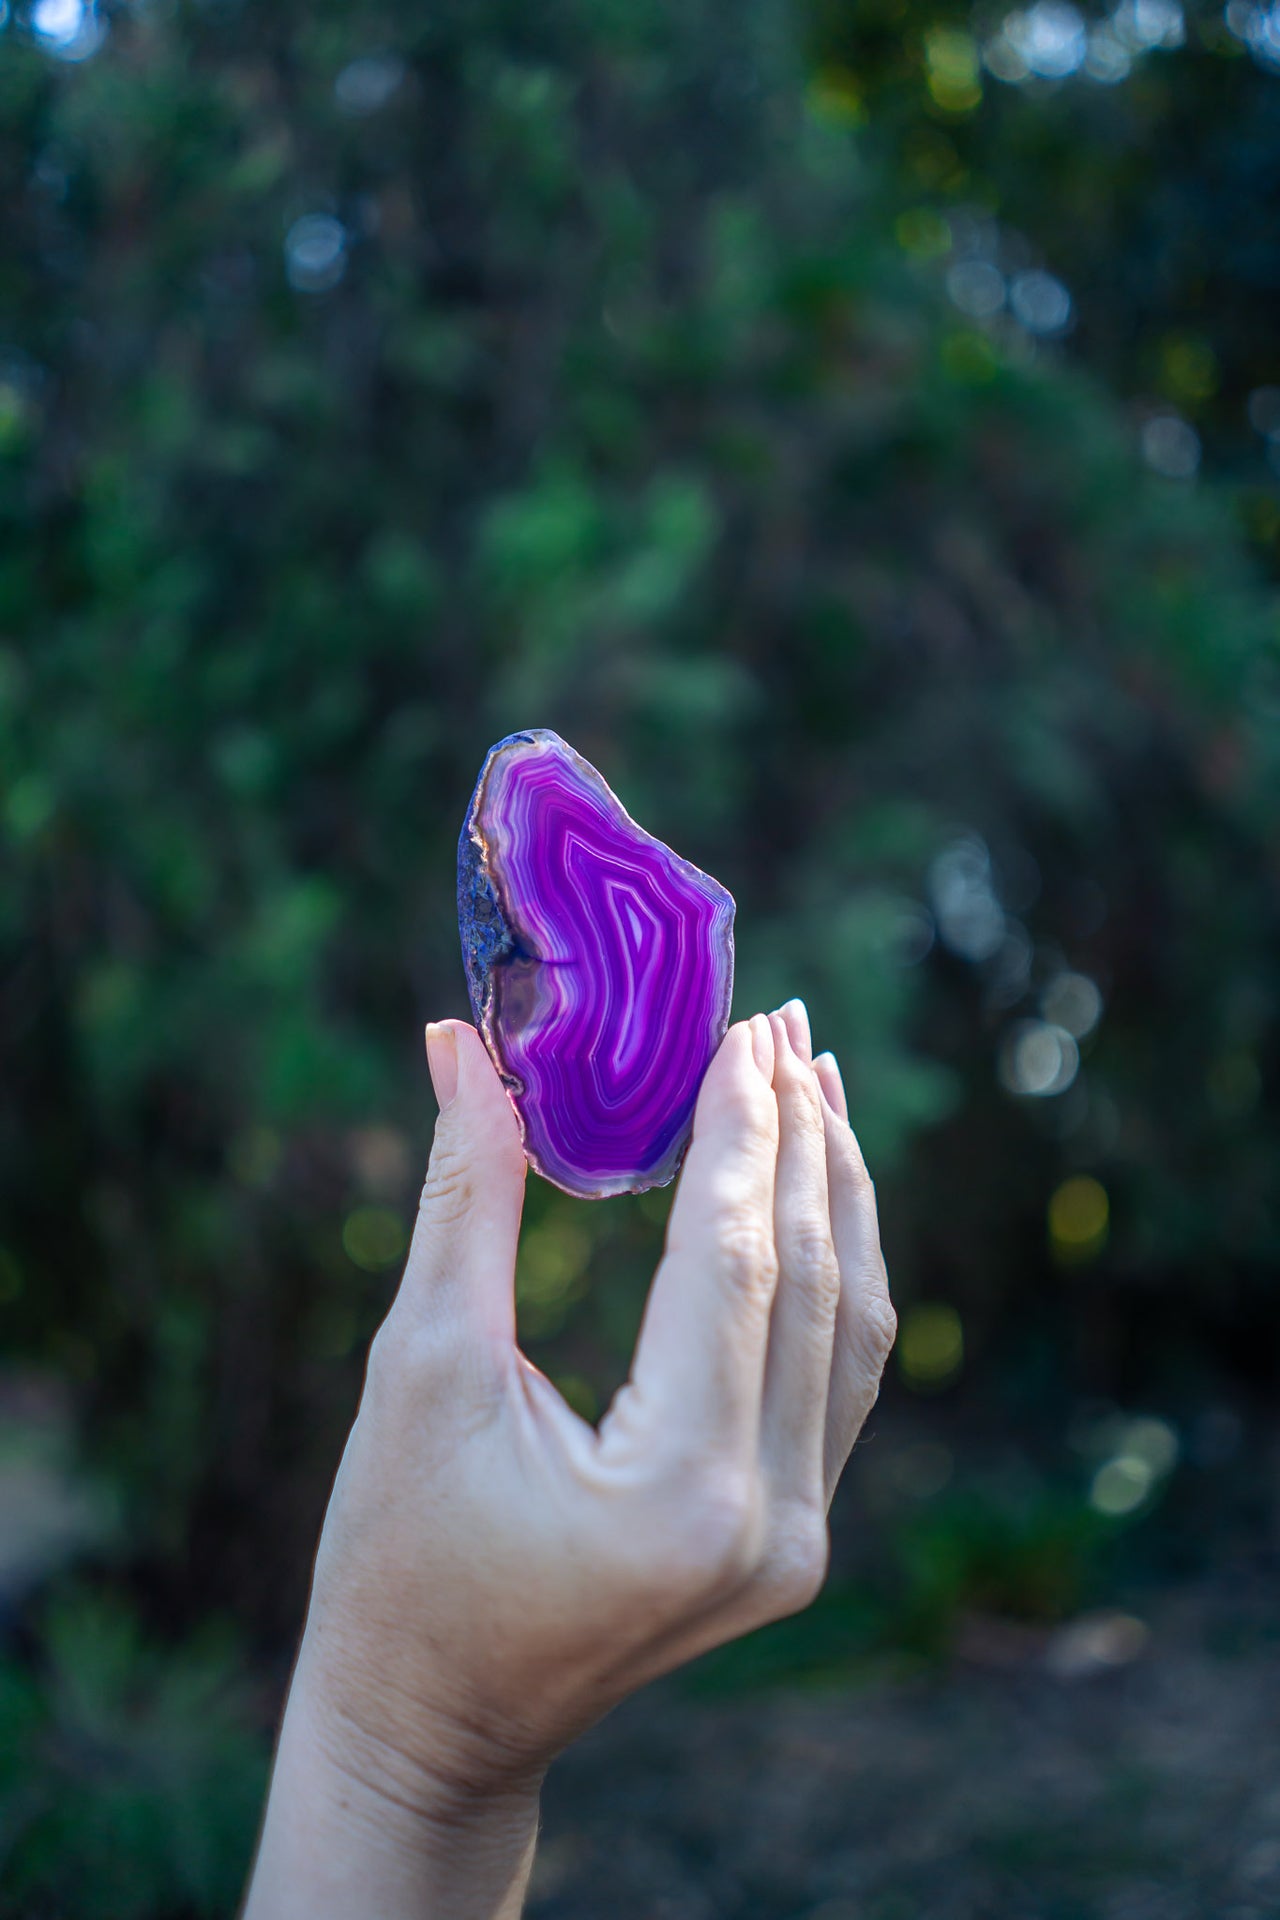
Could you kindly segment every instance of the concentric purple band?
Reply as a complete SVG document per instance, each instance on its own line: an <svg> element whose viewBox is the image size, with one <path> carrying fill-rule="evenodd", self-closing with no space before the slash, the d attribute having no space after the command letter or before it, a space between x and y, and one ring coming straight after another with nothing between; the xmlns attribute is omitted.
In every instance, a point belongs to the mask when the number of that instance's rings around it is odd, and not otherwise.
<svg viewBox="0 0 1280 1920"><path fill-rule="evenodd" d="M464 951L476 1020L517 1110L529 1160L542 1175L573 1194L598 1197L665 1184L675 1175L687 1141L700 1082L727 1028L732 990L734 901L721 885L636 825L598 772L552 731L538 730L509 737L491 750L478 782L460 844L459 900Z"/></svg>

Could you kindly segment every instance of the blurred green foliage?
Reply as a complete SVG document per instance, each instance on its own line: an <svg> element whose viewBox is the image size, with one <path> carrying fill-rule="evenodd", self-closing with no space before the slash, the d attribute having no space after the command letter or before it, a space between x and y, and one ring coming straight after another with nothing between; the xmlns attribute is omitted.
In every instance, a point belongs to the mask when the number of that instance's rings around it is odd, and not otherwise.
<svg viewBox="0 0 1280 1920"><path fill-rule="evenodd" d="M226 1915L236 1904L243 1878L246 1840L253 1833L266 1780L265 1756L232 1647L223 1633L174 1650L155 1646L129 1611L90 1593L71 1590L48 1606L34 1649L0 1660L0 1912L8 1916L71 1912L91 1920L136 1920L156 1914Z"/></svg>
<svg viewBox="0 0 1280 1920"><path fill-rule="evenodd" d="M1196 14L1184 48L1147 51L1126 80L997 81L980 56L1000 22L955 6L569 0L534 11L502 0L152 4L17 10L0 31L0 770L0 936L6 1039L0 1287L7 1358L71 1383L91 1458L118 1486L123 1541L105 1571L169 1627L230 1610L255 1649L279 1654L295 1627L327 1482L407 1236L429 1130L420 1021L465 1007L453 912L453 843L484 748L513 726L554 725L597 763L636 814L737 893L740 1012L801 992L846 1069L902 1304L945 1302L963 1336L905 1383L1035 1439L1082 1393L1195 1407L1220 1379L1273 1379L1280 1150L1275 1111L1280 628L1268 566L1280 510L1261 439L1241 439L1243 396L1278 376L1261 308L1271 284L1240 236L1257 168L1274 167L1278 79ZM589 1414L623 1371L665 1215L664 1195L592 1208L536 1187L519 1271L520 1324L535 1356ZM924 1547L923 1612L1078 1584L1073 1529L988 1538L969 1514ZM1071 289L1075 335L1018 322L1012 281L1047 266ZM1201 478L1161 473L1142 425L1154 406L1204 430ZM223 1897L158 1855L139 1914ZM126 1630L71 1613L48 1657L89 1660ZM983 306L954 269L987 264L1002 280L999 310ZM223 1764L213 1731L188 1776Z"/></svg>
<svg viewBox="0 0 1280 1920"><path fill-rule="evenodd" d="M1088 7L1061 0L1006 7L976 0L812 0L805 15L816 101L887 160L904 210L914 211L921 241L920 208L952 223L971 298L981 307L999 297L996 281L971 269L979 261L998 270L1016 307L1018 275L1045 269L1063 282L1072 304L1061 331L1136 413L1172 408L1202 433L1213 468L1233 477L1241 519L1273 565L1280 555L1274 435L1280 432L1274 389L1280 375L1272 318L1280 265L1272 182L1280 136L1280 53L1271 12L1252 0L1124 0Z"/></svg>
<svg viewBox="0 0 1280 1920"><path fill-rule="evenodd" d="M1046 1487L1031 1477L1019 1487L976 1476L963 1485L939 1492L903 1514L886 1530L883 1555L868 1574L831 1580L807 1614L789 1618L705 1656L688 1676L692 1691L713 1694L782 1683L827 1684L889 1670L912 1672L952 1655L967 1623L975 1617L1046 1629L1063 1622L1103 1592L1114 1564L1121 1529L1098 1513L1078 1492Z"/></svg>

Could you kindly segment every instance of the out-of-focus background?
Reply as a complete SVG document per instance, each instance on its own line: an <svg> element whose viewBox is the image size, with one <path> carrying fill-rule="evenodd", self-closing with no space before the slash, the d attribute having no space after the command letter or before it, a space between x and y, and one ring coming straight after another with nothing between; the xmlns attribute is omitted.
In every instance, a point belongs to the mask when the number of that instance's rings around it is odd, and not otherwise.
<svg viewBox="0 0 1280 1920"><path fill-rule="evenodd" d="M317 1528L372 1333L394 1288L433 1121L420 1024L466 1008L453 905L454 839L485 748L513 727L553 725L597 764L638 817L738 896L739 1013L804 994L821 1044L838 1050L878 1190L902 1333L888 1384L835 1508L833 1579L818 1606L624 1709L554 1774L532 1913L632 1920L1255 1920L1280 1911L1280 1136L1276 1106L1280 906L1280 6L1057 0L561 0L0 2L0 676L3 1217L0 1241L0 1914L35 1920L172 1920L231 1912L243 1876ZM578 1204L533 1181L519 1279L527 1349L589 1414L622 1378L669 1197Z"/></svg>

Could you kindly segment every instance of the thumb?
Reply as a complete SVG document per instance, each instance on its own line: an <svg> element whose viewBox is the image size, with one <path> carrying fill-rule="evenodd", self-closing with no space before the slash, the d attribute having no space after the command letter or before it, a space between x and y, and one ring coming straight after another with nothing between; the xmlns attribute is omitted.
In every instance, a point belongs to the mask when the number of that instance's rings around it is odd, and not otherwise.
<svg viewBox="0 0 1280 1920"><path fill-rule="evenodd" d="M404 1305L433 1321L447 1320L507 1342L514 1341L514 1277L526 1168L519 1126L512 1106L477 1031L464 1021L451 1020L429 1025L426 1030L428 1061L440 1109L417 1221L400 1293Z"/></svg>

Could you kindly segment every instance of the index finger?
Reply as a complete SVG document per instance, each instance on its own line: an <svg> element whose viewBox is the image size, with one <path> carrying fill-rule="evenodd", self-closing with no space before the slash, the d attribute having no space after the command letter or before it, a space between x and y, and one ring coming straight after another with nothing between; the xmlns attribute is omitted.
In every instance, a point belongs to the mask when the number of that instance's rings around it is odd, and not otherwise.
<svg viewBox="0 0 1280 1920"><path fill-rule="evenodd" d="M649 1424L659 1445L723 1446L736 1454L756 1450L771 1302L778 1272L773 1233L774 1184L778 1149L778 1110L772 1086L773 1040L767 1020L759 1015L731 1028L707 1071L697 1104L692 1139L668 1225L666 1248L651 1287L631 1374L628 1418Z"/></svg>

